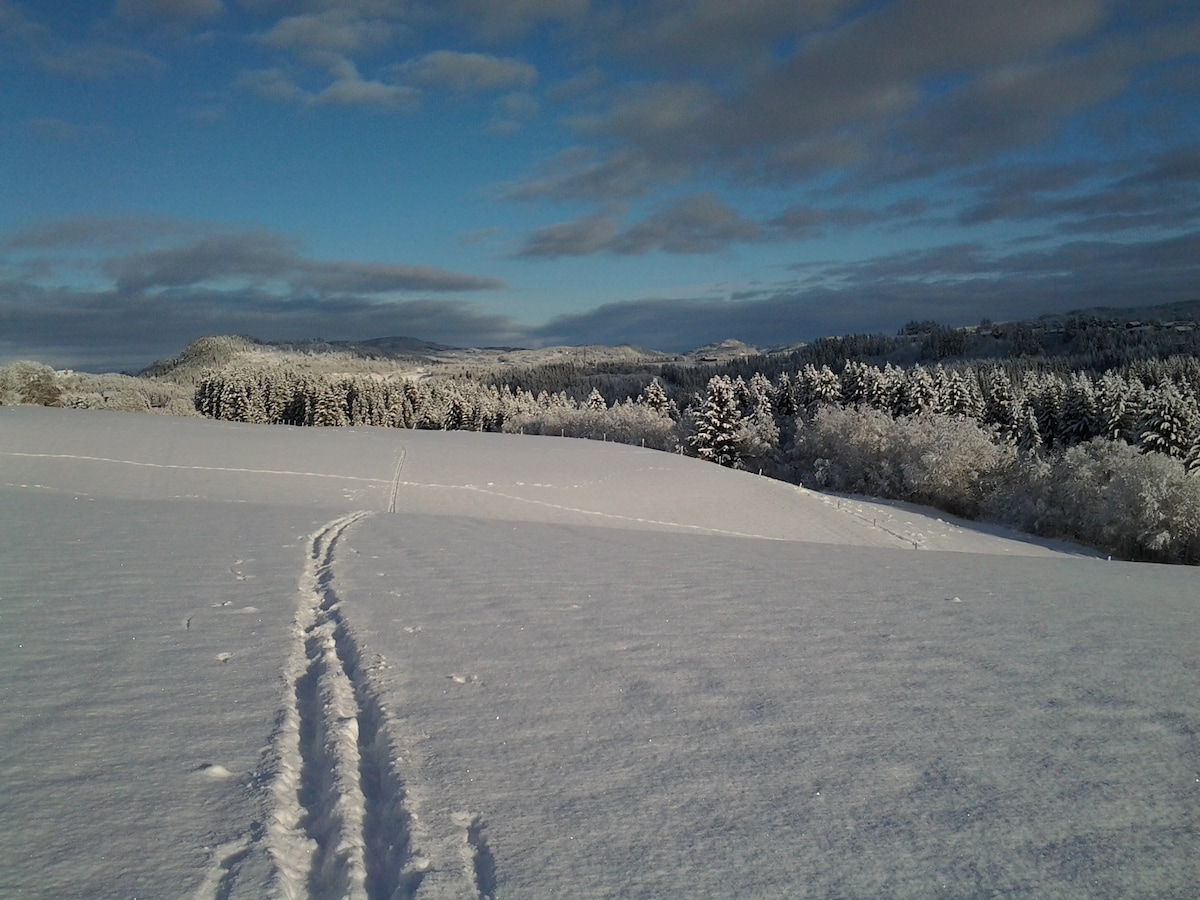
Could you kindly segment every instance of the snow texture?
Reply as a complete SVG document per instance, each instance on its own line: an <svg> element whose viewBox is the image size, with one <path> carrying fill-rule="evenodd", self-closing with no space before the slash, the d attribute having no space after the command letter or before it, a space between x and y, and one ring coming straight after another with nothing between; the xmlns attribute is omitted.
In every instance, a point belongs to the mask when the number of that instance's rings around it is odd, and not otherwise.
<svg viewBox="0 0 1200 900"><path fill-rule="evenodd" d="M259 898L724 897L1194 896L1200 792L1200 632L1194 569L1118 562L892 504L815 493L692 459L625 446L519 435L271 427L107 413L0 407L0 896Z"/></svg>

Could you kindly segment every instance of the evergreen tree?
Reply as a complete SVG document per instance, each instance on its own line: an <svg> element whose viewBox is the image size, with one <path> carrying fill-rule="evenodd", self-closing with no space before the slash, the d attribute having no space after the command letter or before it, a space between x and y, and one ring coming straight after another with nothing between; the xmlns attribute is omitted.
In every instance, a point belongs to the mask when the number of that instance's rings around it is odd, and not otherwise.
<svg viewBox="0 0 1200 900"><path fill-rule="evenodd" d="M937 390L933 376L925 366L917 365L908 371L898 399L898 414L903 415L911 415L932 410L937 399Z"/></svg>
<svg viewBox="0 0 1200 900"><path fill-rule="evenodd" d="M1010 377L1004 369L995 366L990 371L986 380L987 392L982 418L985 423L995 426L1000 435L1006 439L1017 440L1021 430L1021 423L1020 419L1021 405L1016 396Z"/></svg>
<svg viewBox="0 0 1200 900"><path fill-rule="evenodd" d="M592 390L585 403L585 407L594 410L604 410L608 408L608 404L603 396L597 388L593 387Z"/></svg>
<svg viewBox="0 0 1200 900"><path fill-rule="evenodd" d="M689 441L697 457L731 468L740 468L742 463L742 448L744 440L745 423L738 404L734 385L728 376L715 376L709 381L707 393L695 415L694 432Z"/></svg>
<svg viewBox="0 0 1200 900"><path fill-rule="evenodd" d="M1157 452L1178 459L1184 459L1191 449L1198 424L1192 410L1177 386L1169 382L1150 392L1139 427L1141 432L1138 445L1145 452Z"/></svg>
<svg viewBox="0 0 1200 900"><path fill-rule="evenodd" d="M1063 406L1059 432L1064 445L1083 443L1100 434L1103 429L1098 413L1098 404L1094 386L1090 378L1084 374L1078 372L1073 374L1067 388Z"/></svg>

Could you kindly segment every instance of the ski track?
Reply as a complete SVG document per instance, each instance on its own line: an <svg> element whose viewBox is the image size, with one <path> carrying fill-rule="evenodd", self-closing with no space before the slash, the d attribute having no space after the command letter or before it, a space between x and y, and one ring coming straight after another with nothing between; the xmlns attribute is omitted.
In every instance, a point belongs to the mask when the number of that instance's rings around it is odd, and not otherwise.
<svg viewBox="0 0 1200 900"><path fill-rule="evenodd" d="M27 458L59 459L98 462L167 470L205 471L320 478L381 484L390 483L383 479L349 475L299 471L192 465L168 464L71 454L31 453L11 451L0 451L0 456L7 456Z"/></svg>
<svg viewBox="0 0 1200 900"><path fill-rule="evenodd" d="M310 536L309 558L300 582L301 599L294 626L294 644L286 671L286 699L273 743L275 773L270 788L271 815L265 840L275 868L274 896L289 899L337 897L355 900L413 900L436 896L485 900L494 895L495 862L482 836L483 822L477 814L456 814L452 819L461 837L461 848L451 848L424 828L402 774L403 754L397 751L393 721L384 708L361 649L349 631L333 581L336 544L350 526L374 513L359 510L331 521ZM217 871L211 878L215 887L224 883L228 876ZM398 485L402 454L394 481ZM226 859L245 854L240 849Z"/></svg>
<svg viewBox="0 0 1200 900"><path fill-rule="evenodd" d="M399 489L402 483L401 478L402 471L407 457L407 449L401 444L391 483L387 513L395 513Z"/></svg>

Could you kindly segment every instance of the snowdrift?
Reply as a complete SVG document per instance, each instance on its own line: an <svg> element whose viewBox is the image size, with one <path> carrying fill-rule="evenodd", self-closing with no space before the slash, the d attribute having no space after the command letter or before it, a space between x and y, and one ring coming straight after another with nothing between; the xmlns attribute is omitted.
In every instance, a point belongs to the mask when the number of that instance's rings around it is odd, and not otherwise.
<svg viewBox="0 0 1200 900"><path fill-rule="evenodd" d="M1071 896L1189 896L1194 889L1200 780L1195 570L1113 562L1013 535L990 534L906 508L826 496L686 458L624 446L519 435L272 427L108 413L0 407L0 896L388 897Z"/></svg>

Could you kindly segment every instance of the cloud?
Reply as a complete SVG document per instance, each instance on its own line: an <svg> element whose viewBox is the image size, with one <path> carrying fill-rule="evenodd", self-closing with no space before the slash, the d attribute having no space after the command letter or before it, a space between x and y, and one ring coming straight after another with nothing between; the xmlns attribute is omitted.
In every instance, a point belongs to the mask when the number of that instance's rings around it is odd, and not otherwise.
<svg viewBox="0 0 1200 900"><path fill-rule="evenodd" d="M529 258L557 258L565 256L583 256L601 252L609 248L619 232L619 222L609 217L596 216L581 220L561 223L538 229L528 236L517 256Z"/></svg>
<svg viewBox="0 0 1200 900"><path fill-rule="evenodd" d="M892 332L910 319L931 319L953 325L972 324L985 317L1003 321L1097 306L1136 307L1196 299L1200 273L1200 231L1175 237L1142 242L1078 241L1055 248L997 253L978 245L964 244L893 254L859 263L805 266L802 281L740 293L745 299L702 297L648 298L603 305L588 311L560 316L533 330L534 337L542 344L631 343L669 351L686 350L731 337L766 349L836 334Z"/></svg>
<svg viewBox="0 0 1200 900"><path fill-rule="evenodd" d="M880 222L885 217L874 210L854 207L828 208L820 208L802 204L797 204L789 207L769 221L769 225L783 236L795 239L822 237L831 228L847 228L864 226Z"/></svg>
<svg viewBox="0 0 1200 900"><path fill-rule="evenodd" d="M574 199L601 201L642 196L662 186L683 180L690 170L686 165L654 161L637 152L619 153L602 156L586 148L579 147L562 153L550 161L536 177L506 189L503 196L515 200L561 200Z"/></svg>
<svg viewBox="0 0 1200 900"><path fill-rule="evenodd" d="M31 64L52 75L88 79L160 71L165 67L160 60L145 51L102 40L71 41L62 39L47 27L32 19L14 4L0 0L0 45L9 63Z"/></svg>
<svg viewBox="0 0 1200 900"><path fill-rule="evenodd" d="M496 289L504 286L500 280L449 271L426 266L335 261L315 261L302 258L298 242L270 232L234 234L210 234L184 246L110 258L103 266L104 273L115 280L118 291L127 294L181 287L193 287L227 281L248 282L259 287L271 282L285 282L291 291L321 296L347 294L377 295L401 292L454 292Z"/></svg>
<svg viewBox="0 0 1200 900"><path fill-rule="evenodd" d="M621 230L618 222L610 216L595 216L572 222L561 223L536 230L529 235L517 255L526 258L552 258L589 255L603 252L618 255L642 255L656 251L674 254L707 254L720 251L737 242L752 242L764 239L764 231L760 225L743 217L712 194L697 194L676 199L630 227Z"/></svg>
<svg viewBox="0 0 1200 900"><path fill-rule="evenodd" d="M11 47L33 48L43 43L51 36L48 29L30 18L16 5L5 0L0 0L0 42Z"/></svg>
<svg viewBox="0 0 1200 900"><path fill-rule="evenodd" d="M1138 164L1121 164L1104 166L1094 162L1042 165L1034 164L986 170L960 182L975 189L971 200L957 213L958 224L971 225L1001 221L1041 221L1064 233L1111 233L1124 230L1187 228L1200 219L1200 145L1187 145L1162 152Z"/></svg>
<svg viewBox="0 0 1200 900"><path fill-rule="evenodd" d="M521 60L476 53L467 53L439 50L427 54L396 69L402 78L424 87L463 93L487 92L531 87L537 80L537 72L533 66Z"/></svg>
<svg viewBox="0 0 1200 900"><path fill-rule="evenodd" d="M244 333L267 339L356 339L405 334L455 345L514 344L529 342L528 330L502 315L482 311L458 299L435 299L419 296L497 290L506 286L499 279L419 265L311 259L296 241L272 232L216 232L194 224L147 218L111 219L81 218L38 224L0 240L5 257L0 257L0 360L34 357L59 366L135 370L205 334ZM88 254L101 256L89 269L85 264Z"/></svg>
<svg viewBox="0 0 1200 900"><path fill-rule="evenodd" d="M95 78L162 71L166 67L160 60L146 52L109 43L91 42L66 46L45 52L40 57L40 63L47 72L55 75L82 78Z"/></svg>
<svg viewBox="0 0 1200 900"><path fill-rule="evenodd" d="M117 0L113 13L120 18L138 22L185 24L204 19L215 18L224 11L221 0Z"/></svg>
<svg viewBox="0 0 1200 900"><path fill-rule="evenodd" d="M506 0L500 3L493 0L458 0L454 7L461 23L468 26L484 39L490 41L502 41L520 38L539 26L548 23L569 23L581 21L589 10L589 0Z"/></svg>
<svg viewBox="0 0 1200 900"><path fill-rule="evenodd" d="M353 64L343 61L335 68L337 75L321 91L309 91L300 86L288 70L277 68L242 73L238 81L238 86L268 99L312 106L341 106L371 108L382 111L405 111L416 107L420 101L420 92L409 87L362 79Z"/></svg>
<svg viewBox="0 0 1200 900"><path fill-rule="evenodd" d="M593 216L536 230L529 235L517 256L531 258L552 258L608 253L616 255L642 255L653 252L676 254L709 254L723 251L738 243L809 239L823 236L829 229L861 227L911 219L924 213L927 204L920 202L895 203L883 211L848 206L823 208L800 204L790 206L776 216L762 223L746 218L711 193L685 195L668 203L638 222L624 228L612 216Z"/></svg>
<svg viewBox="0 0 1200 900"><path fill-rule="evenodd" d="M382 110L403 110L412 108L419 102L420 94L406 87L387 84L377 81L361 79L355 72L337 79L315 95L305 95L304 101L316 105L371 107Z"/></svg>
<svg viewBox="0 0 1200 900"><path fill-rule="evenodd" d="M118 290L124 293L142 292L149 289L193 285L231 277L256 279L279 278L294 270L298 262L298 244L281 236L267 233L232 235L209 235L187 246L109 259L103 266L105 273L116 280Z"/></svg>
<svg viewBox="0 0 1200 900"><path fill-rule="evenodd" d="M702 194L680 198L615 237L611 245L611 251L619 255L641 255L654 251L676 254L706 254L719 251L736 242L753 242L763 239L763 229L756 223L745 218L711 194Z"/></svg>
<svg viewBox="0 0 1200 900"><path fill-rule="evenodd" d="M500 134L510 134L519 131L523 124L537 118L540 111L540 103L531 95L524 92L513 92L497 99L492 105L496 116L489 124L489 131Z"/></svg>
<svg viewBox="0 0 1200 900"><path fill-rule="evenodd" d="M431 267L342 261L305 264L299 274L290 280L295 290L310 290L320 294L378 294L400 292L447 292L489 290L503 288L505 284L499 279L461 274Z"/></svg>
<svg viewBox="0 0 1200 900"><path fill-rule="evenodd" d="M694 0L689 3L653 3L627 6L606 41L620 54L651 68L672 71L690 71L716 68L725 71L732 67L758 67L769 63L772 52L780 45L815 27L829 24L836 14L853 6L856 0L816 0L802 4L792 0L760 0L754 3L732 3L727 0Z"/></svg>
<svg viewBox="0 0 1200 900"><path fill-rule="evenodd" d="M368 17L349 7L335 7L319 13L290 16L277 21L261 38L265 45L292 52L323 62L331 56L339 59L379 49L388 43L392 35L391 25L385 19Z"/></svg>
<svg viewBox="0 0 1200 900"><path fill-rule="evenodd" d="M36 118L25 121L24 126L28 132L42 138L72 143L86 140L106 134L108 130L102 126L94 126L82 125L55 118Z"/></svg>
<svg viewBox="0 0 1200 900"><path fill-rule="evenodd" d="M198 229L193 223L150 217L76 217L40 223L18 231L9 236L0 246L23 250L49 250L58 251L91 248L123 248L164 239L194 235Z"/></svg>
<svg viewBox="0 0 1200 900"><path fill-rule="evenodd" d="M1152 66L1194 55L1197 22L1178 23L1181 13L1168 6L1129 27L1104 0L1067 0L1051 4L1028 0L997 4L984 0L901 0L867 5L841 2L729 4L700 0L689 4L653 3L612 14L607 28L598 18L589 34L593 59L609 59L614 53L674 76L669 80L598 84L586 94L590 108L567 119L591 153L576 155L574 168L534 173L509 193L514 197L611 202L700 178L788 186L807 182L871 187L948 176L1021 148L1045 146L1138 85L1138 76Z"/></svg>
<svg viewBox="0 0 1200 900"><path fill-rule="evenodd" d="M288 297L249 288L227 291L185 287L158 295L128 294L113 290L36 289L26 285L0 282L0 364L21 358L34 358L52 365L97 371L137 371L155 360L174 355L187 344L203 336L222 333L246 334L267 340L359 340L385 336L413 336L457 346L509 346L529 344L529 331L502 315L485 312L459 301L422 299L374 301L361 298ZM5 335L21 335L20 342L5 339Z"/></svg>

